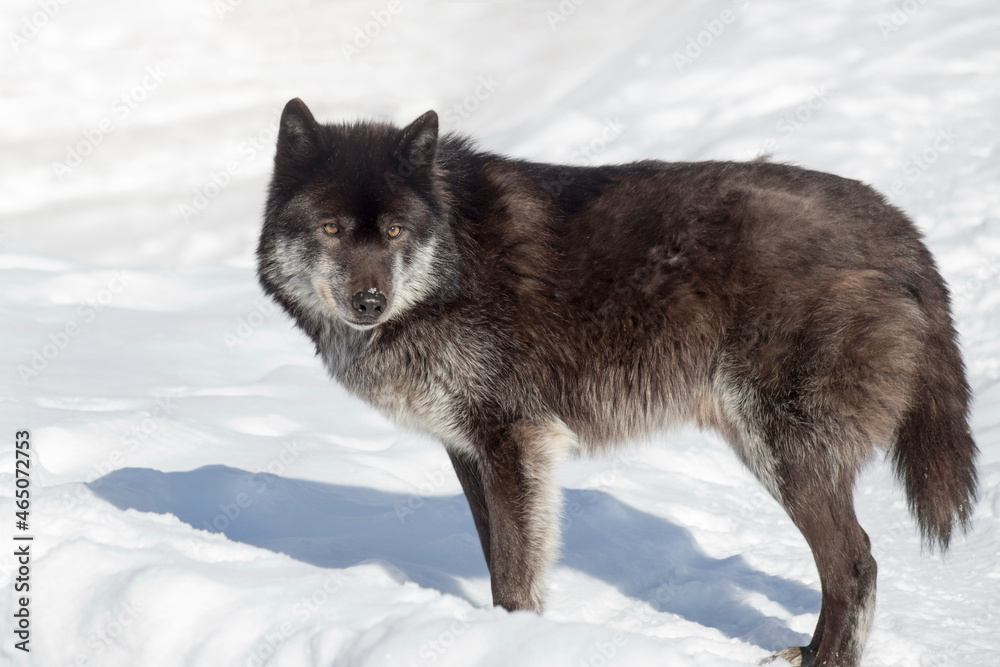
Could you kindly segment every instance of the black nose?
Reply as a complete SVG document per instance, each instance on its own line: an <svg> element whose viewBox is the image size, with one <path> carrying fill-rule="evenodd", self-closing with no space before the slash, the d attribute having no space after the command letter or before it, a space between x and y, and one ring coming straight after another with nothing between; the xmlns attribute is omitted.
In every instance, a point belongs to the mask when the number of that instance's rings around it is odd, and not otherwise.
<svg viewBox="0 0 1000 667"><path fill-rule="evenodd" d="M387 302L385 295L382 292L369 290L356 293L352 299L352 303L356 313L363 317L375 319L381 316L385 309Z"/></svg>

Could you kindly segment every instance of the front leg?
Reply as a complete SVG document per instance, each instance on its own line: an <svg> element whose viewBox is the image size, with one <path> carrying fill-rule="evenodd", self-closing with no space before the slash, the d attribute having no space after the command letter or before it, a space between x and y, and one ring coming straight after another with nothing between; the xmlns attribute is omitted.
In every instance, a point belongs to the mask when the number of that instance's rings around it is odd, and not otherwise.
<svg viewBox="0 0 1000 667"><path fill-rule="evenodd" d="M477 530L488 569L490 568L490 535L489 520L484 488L482 471L477 457L466 451L448 447L447 451L471 509L475 526Z"/></svg>
<svg viewBox="0 0 1000 667"><path fill-rule="evenodd" d="M576 445L576 438L560 420L542 423L520 421L500 429L484 438L477 448L488 526L489 540L483 539L491 576L491 585L494 603L510 610L542 611L544 595L544 575L556 557L559 547L559 518L561 510L561 492L555 481L554 464Z"/></svg>

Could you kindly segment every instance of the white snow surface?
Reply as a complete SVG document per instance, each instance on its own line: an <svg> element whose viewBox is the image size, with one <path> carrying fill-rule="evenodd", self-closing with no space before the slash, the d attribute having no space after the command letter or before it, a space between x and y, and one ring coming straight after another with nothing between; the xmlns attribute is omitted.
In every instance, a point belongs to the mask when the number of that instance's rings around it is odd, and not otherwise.
<svg viewBox="0 0 1000 667"><path fill-rule="evenodd" d="M551 573L546 614L508 613L491 607L489 581L468 508L441 445L395 427L327 378L307 339L259 292L253 259L280 108L299 96L325 121L375 117L405 123L433 107L447 130L472 133L485 148L531 159L589 164L635 160L750 159L760 154L870 182L914 217L951 286L975 403L971 422L980 448L981 494L972 531L943 556L923 552L901 490L881 459L859 479L855 499L879 564L878 605L866 666L1000 665L1000 8L994 0L783 2L777 0L490 2L179 0L172 2L9 0L0 11L0 299L3 333L0 403L0 664L33 666L476 665L752 665L773 651L808 640L817 618L820 588L810 553L796 529L716 434L681 429L604 459L568 462L560 472L565 495L564 554ZM31 432L31 653L14 648L14 432Z"/></svg>

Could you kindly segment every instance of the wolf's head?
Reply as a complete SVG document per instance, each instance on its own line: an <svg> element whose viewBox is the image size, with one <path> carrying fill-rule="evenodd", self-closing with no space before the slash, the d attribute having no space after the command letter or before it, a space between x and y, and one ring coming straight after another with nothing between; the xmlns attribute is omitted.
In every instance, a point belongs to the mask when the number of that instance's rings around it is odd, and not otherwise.
<svg viewBox="0 0 1000 667"><path fill-rule="evenodd" d="M445 278L445 260L454 242L443 210L437 164L438 116L430 110L405 128L373 122L321 126L302 101L294 98L286 105L281 118L275 163L258 251L259 277L264 288L304 325L334 318L358 330L370 329L407 311L437 290Z"/></svg>

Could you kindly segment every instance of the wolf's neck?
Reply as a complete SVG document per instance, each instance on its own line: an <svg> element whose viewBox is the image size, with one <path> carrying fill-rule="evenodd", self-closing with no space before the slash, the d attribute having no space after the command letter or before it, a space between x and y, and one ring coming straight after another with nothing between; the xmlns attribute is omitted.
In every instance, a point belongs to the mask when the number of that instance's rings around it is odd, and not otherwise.
<svg viewBox="0 0 1000 667"><path fill-rule="evenodd" d="M360 331L336 320L331 316L322 322L317 333L313 338L317 349L329 373L338 380L342 380L368 344L373 331Z"/></svg>

